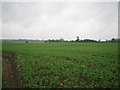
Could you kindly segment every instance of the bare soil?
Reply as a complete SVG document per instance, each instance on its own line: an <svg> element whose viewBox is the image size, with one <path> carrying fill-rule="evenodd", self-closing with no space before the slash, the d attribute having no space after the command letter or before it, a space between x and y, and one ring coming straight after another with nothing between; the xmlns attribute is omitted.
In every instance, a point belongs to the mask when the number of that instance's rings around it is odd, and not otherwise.
<svg viewBox="0 0 120 90"><path fill-rule="evenodd" d="M4 56L4 53L11 54L11 57L7 56L8 57L2 56L2 70L3 68L2 73L3 81L2 82L6 84L8 84L6 85L10 88L22 88L22 87L20 83L20 79L21 81L19 71L17 69L16 64L14 60L15 59L16 55L15 53L11 52L4 51L3 54ZM12 58L13 56L14 58Z"/></svg>

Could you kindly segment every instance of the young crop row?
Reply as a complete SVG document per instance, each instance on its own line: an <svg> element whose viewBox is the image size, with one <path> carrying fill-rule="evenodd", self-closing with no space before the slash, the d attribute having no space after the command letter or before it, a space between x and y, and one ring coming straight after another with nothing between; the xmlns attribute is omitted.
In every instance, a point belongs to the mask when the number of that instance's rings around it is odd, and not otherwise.
<svg viewBox="0 0 120 90"><path fill-rule="evenodd" d="M118 72L117 67L118 67L116 63L115 64L111 62L105 62L98 60L102 58L100 58L96 59L99 61L94 60L82 61L82 63L79 59L78 62L74 62L71 60L66 60L66 58L57 57L53 57L49 56L45 57L39 56L39 58L35 58L32 56L26 56L20 55L22 56L18 56L18 68L19 68L21 73L21 77L23 77L23 82L26 88L27 87L34 87L41 88L48 87L46 88L55 87L71 87L75 88L90 87L117 87L118 85Z"/></svg>
<svg viewBox="0 0 120 90"><path fill-rule="evenodd" d="M19 69L21 78L21 83L24 87L35 88L85 88L114 88L118 87L118 63L117 46L116 44L112 44L90 43L62 43L42 43L36 44L30 43L25 44L25 43L3 43L6 45L2 48L5 50L12 51L17 53L17 59L14 60L17 64L17 68ZM9 44L9 48L6 46Z"/></svg>

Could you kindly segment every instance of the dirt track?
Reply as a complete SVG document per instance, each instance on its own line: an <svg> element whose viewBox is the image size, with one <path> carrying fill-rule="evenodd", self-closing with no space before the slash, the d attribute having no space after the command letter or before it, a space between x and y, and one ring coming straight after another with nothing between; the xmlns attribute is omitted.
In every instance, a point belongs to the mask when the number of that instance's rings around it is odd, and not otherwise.
<svg viewBox="0 0 120 90"><path fill-rule="evenodd" d="M2 70L3 68L2 73L2 77L5 79L1 82L5 82L8 86L10 88L22 88L21 84L20 86L20 81L19 72L16 67L16 65L14 61L15 60L10 59L12 58L7 57L7 58L3 56L2 59Z"/></svg>

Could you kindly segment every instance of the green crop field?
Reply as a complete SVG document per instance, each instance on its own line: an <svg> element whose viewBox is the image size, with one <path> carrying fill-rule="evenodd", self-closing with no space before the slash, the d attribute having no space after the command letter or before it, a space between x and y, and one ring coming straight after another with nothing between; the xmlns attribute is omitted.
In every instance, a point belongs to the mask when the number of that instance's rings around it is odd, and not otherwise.
<svg viewBox="0 0 120 90"><path fill-rule="evenodd" d="M55 43L23 43L3 42L2 46L3 52L3 56L10 57L16 62L17 68L19 70L21 79L20 82L23 87L36 88L117 88L118 86L118 44L116 43L71 43L67 42ZM14 52L15 56L10 54L4 52Z"/></svg>

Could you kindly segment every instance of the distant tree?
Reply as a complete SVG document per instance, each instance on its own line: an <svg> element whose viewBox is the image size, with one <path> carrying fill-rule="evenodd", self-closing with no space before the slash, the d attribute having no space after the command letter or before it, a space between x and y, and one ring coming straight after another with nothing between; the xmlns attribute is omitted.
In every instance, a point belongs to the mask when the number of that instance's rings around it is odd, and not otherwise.
<svg viewBox="0 0 120 90"><path fill-rule="evenodd" d="M100 38L98 41L99 42L101 42Z"/></svg>
<svg viewBox="0 0 120 90"><path fill-rule="evenodd" d="M80 42L84 41L82 40L81 38Z"/></svg>
<svg viewBox="0 0 120 90"><path fill-rule="evenodd" d="M26 43L28 43L28 40L26 40Z"/></svg>
<svg viewBox="0 0 120 90"><path fill-rule="evenodd" d="M116 40L117 39L113 38L112 37L111 42L115 42Z"/></svg>
<svg viewBox="0 0 120 90"><path fill-rule="evenodd" d="M51 42L50 38L49 40L48 38L48 42Z"/></svg>
<svg viewBox="0 0 120 90"><path fill-rule="evenodd" d="M70 40L70 42L76 42L74 40Z"/></svg>
<svg viewBox="0 0 120 90"><path fill-rule="evenodd" d="M52 38L51 42L55 42L54 38L53 40Z"/></svg>
<svg viewBox="0 0 120 90"><path fill-rule="evenodd" d="M108 42L107 38L106 41L107 42Z"/></svg>
<svg viewBox="0 0 120 90"><path fill-rule="evenodd" d="M85 39L81 42L97 42L97 41L89 39Z"/></svg>
<svg viewBox="0 0 120 90"><path fill-rule="evenodd" d="M79 36L76 37L78 38L74 41L79 42Z"/></svg>
<svg viewBox="0 0 120 90"><path fill-rule="evenodd" d="M64 39L62 38L59 39L60 42L64 42Z"/></svg>

